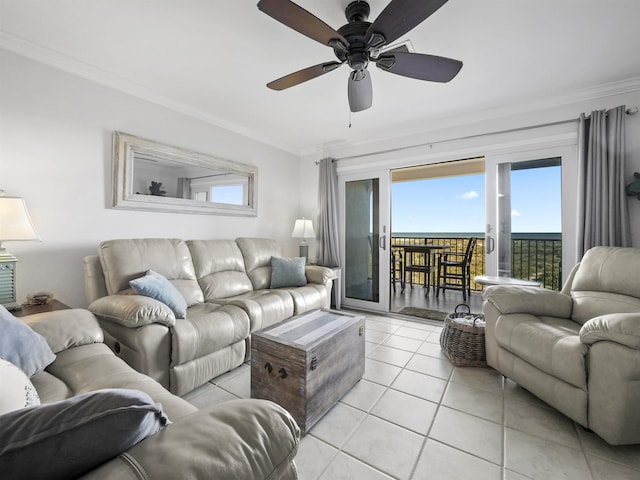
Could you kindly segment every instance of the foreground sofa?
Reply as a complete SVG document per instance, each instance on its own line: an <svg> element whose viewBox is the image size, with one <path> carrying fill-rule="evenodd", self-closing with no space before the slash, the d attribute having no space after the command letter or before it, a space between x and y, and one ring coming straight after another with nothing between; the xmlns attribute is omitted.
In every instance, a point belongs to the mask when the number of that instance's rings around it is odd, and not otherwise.
<svg viewBox="0 0 640 480"><path fill-rule="evenodd" d="M486 349L487 363L581 425L593 431L612 445L640 444L640 248L595 247L586 252L580 264L575 267L561 292L529 287L492 286L485 290L483 308L486 321Z"/></svg>
<svg viewBox="0 0 640 480"><path fill-rule="evenodd" d="M250 355L250 333L301 313L331 306L332 270L318 266L301 266L302 278L272 277L275 272L271 265L277 260L278 272L286 272L289 259L284 259L280 245L272 239L256 238L240 238L236 240L125 239L106 241L100 244L97 254L84 259L85 288L90 311L94 313L105 333L105 343L120 357L137 370L153 378L173 393L181 395L242 364ZM130 286L131 281L143 277L150 270L163 276L177 289L186 303L186 318L176 318L176 313L162 301L135 293Z"/></svg>
<svg viewBox="0 0 640 480"><path fill-rule="evenodd" d="M296 479L297 475L293 461L299 442L300 431L292 417L283 409L274 403L261 400L235 400L201 410L169 392L153 379L137 372L120 359L104 344L102 331L94 316L86 310L66 310L21 317L23 321L45 338L56 359L30 379L43 405L17 409L0 416L0 477L7 479L20 478L75 478L80 475L88 479L252 479ZM91 467L89 458L100 458L99 450L105 446L111 447L122 435L122 430L137 427L111 423L112 414L95 414L75 417L74 410L78 405L66 406L75 398L79 399L93 392L97 395L104 393L104 389L120 389L149 396L151 401L159 404L170 423L127 450ZM7 422L1 419L17 414L25 418L17 426L16 431L40 427L27 419L43 408L50 408L65 405L54 417L41 419L40 423L50 423L36 433L20 433L27 441L16 448L16 441L6 429ZM91 408L101 409L101 403ZM100 422L95 425L87 425L93 421ZM51 437L51 428L57 429Z"/></svg>

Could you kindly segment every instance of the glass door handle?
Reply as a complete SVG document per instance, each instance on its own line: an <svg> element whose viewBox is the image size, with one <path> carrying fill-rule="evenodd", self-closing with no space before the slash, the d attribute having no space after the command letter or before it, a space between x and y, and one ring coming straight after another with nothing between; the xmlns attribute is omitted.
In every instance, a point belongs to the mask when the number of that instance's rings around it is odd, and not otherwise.
<svg viewBox="0 0 640 480"><path fill-rule="evenodd" d="M488 254L492 253L495 249L495 241L493 237L489 235L486 235L485 238L486 244L485 249L486 247L486 253Z"/></svg>
<svg viewBox="0 0 640 480"><path fill-rule="evenodd" d="M380 248L384 250L386 250L386 235L384 234L382 235L380 235Z"/></svg>

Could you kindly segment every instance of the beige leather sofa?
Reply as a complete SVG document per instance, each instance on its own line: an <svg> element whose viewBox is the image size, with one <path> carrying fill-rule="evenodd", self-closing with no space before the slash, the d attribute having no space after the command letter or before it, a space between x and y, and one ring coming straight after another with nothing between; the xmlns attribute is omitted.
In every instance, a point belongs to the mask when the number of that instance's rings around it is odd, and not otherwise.
<svg viewBox="0 0 640 480"><path fill-rule="evenodd" d="M161 404L171 423L159 432L146 438L129 450L92 470L81 478L92 479L176 479L181 478L200 479L221 478L262 479L296 479L297 475L293 461L299 442L299 429L290 415L275 403L259 400L234 400L207 409L199 410L188 402L170 393L154 380L137 372L116 356L103 342L103 333L94 316L86 310L65 310L27 316L21 319L44 337L57 357L45 370L30 378L43 404L66 399L84 393L107 388L120 388L140 390L148 394L153 401ZM105 439L94 439L98 442L109 438L109 433L104 431ZM45 462L46 458L34 458L34 461Z"/></svg>
<svg viewBox="0 0 640 480"><path fill-rule="evenodd" d="M561 292L529 287L492 286L485 290L483 308L486 320L486 350L488 364L583 426L593 431L612 445L640 443L640 248L594 247L585 254L580 264L575 267Z"/></svg>
<svg viewBox="0 0 640 480"><path fill-rule="evenodd" d="M242 238L235 240L126 239L112 240L101 243L97 255L86 257L84 261L85 288L90 311L94 313L105 333L105 343L120 357L137 370L153 378L173 393L181 395L240 365L248 358L250 350L250 333L305 311L330 307L332 270L317 266L305 266L307 285L291 288L270 289L271 257L282 257L282 248L272 239ZM144 275L150 269L166 277L181 293L188 305L186 319L177 319L169 307L158 300L135 294L128 282Z"/></svg>

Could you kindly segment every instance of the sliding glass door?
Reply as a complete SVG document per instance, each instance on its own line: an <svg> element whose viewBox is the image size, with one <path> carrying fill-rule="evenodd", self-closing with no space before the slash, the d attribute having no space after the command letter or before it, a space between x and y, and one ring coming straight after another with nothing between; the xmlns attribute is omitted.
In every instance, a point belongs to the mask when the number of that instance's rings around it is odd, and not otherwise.
<svg viewBox="0 0 640 480"><path fill-rule="evenodd" d="M389 229L389 171L376 175L366 174L341 177L340 182L341 205L343 205L341 220L341 240L343 265L343 305L377 311L388 311L390 274L389 255L390 234Z"/></svg>
<svg viewBox="0 0 640 480"><path fill-rule="evenodd" d="M486 275L511 277L537 281L547 288L560 289L567 273L562 265L572 265L575 254L575 196L570 188L564 188L575 173L575 149L568 147L553 148L501 155L487 156L485 161L486 175Z"/></svg>

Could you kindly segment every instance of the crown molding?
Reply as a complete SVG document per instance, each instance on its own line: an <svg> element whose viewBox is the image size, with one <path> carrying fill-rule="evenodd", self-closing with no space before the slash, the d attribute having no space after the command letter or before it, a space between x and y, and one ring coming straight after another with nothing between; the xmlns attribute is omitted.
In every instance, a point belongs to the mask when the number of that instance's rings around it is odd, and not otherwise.
<svg viewBox="0 0 640 480"><path fill-rule="evenodd" d="M299 155L300 151L291 145L278 143L267 137L250 129L228 122L201 110L171 99L131 80L51 49L6 32L0 29L0 48L20 55L69 73L161 106L182 114L226 130L249 138L295 155Z"/></svg>
<svg viewBox="0 0 640 480"><path fill-rule="evenodd" d="M371 133L358 139L352 139L348 141L330 142L303 150L300 155L307 156L341 156L337 153L345 149L364 151L383 142L397 141L401 138L409 138L432 131L440 131L463 125L473 125L515 116L531 114L560 107L577 104L582 102L640 91L640 76L632 78L603 84L553 96L547 96L543 99L510 104L476 111L459 112L434 120L427 118L422 121L412 121L412 126L407 125L401 135L395 134L387 135L382 131L375 135L373 140ZM563 118L558 120L568 120Z"/></svg>
<svg viewBox="0 0 640 480"><path fill-rule="evenodd" d="M209 124L243 136L300 157L321 155L328 156L346 149L368 150L381 142L399 140L432 131L495 120L508 117L533 113L553 108L611 96L640 91L640 77L603 84L533 101L515 103L477 111L458 112L435 120L427 118L422 121L414 121L402 128L403 134L390 134L383 129L374 135L370 132L348 141L330 141L308 148L299 148L289 144L280 143L262 134L247 128L221 119L206 112L169 98L131 80L51 49L4 31L0 30L0 48L4 49L58 69L139 98Z"/></svg>

